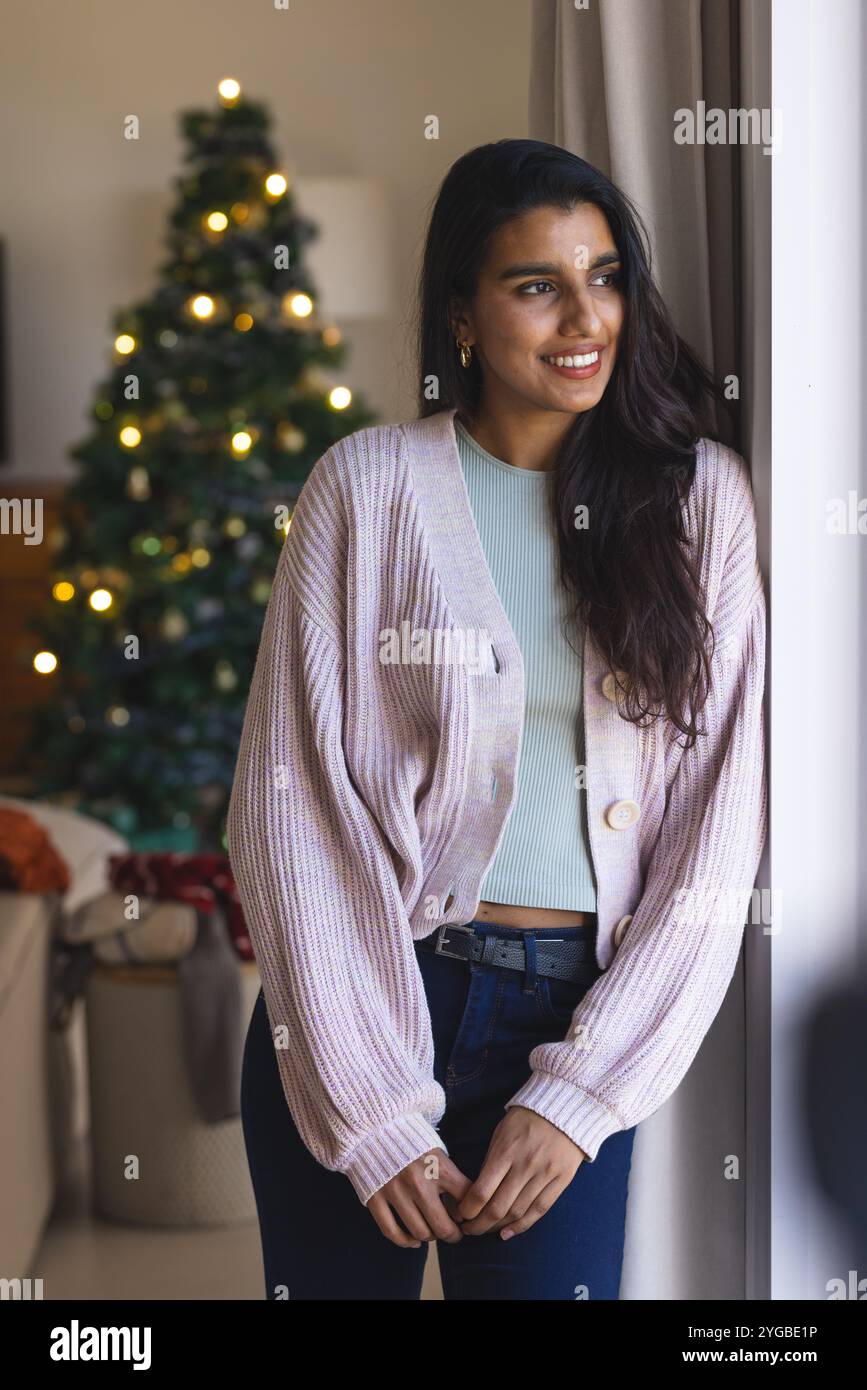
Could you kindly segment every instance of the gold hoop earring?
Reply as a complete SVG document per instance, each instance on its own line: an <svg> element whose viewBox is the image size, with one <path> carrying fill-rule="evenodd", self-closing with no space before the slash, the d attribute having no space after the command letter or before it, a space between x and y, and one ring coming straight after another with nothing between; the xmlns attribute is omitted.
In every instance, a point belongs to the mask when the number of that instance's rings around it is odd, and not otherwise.
<svg viewBox="0 0 867 1390"><path fill-rule="evenodd" d="M471 346L465 342L460 340L456 340L458 344L460 353L460 359L462 367L467 368L471 362Z"/></svg>

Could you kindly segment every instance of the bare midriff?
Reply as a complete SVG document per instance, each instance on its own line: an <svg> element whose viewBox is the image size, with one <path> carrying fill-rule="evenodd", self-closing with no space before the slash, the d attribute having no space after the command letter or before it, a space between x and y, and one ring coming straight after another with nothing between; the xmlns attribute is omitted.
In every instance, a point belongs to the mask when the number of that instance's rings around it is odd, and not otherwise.
<svg viewBox="0 0 867 1390"><path fill-rule="evenodd" d="M494 922L500 925L522 929L534 929L561 928L596 923L596 914L583 911L528 907L490 902L481 900L474 915L477 920Z"/></svg>

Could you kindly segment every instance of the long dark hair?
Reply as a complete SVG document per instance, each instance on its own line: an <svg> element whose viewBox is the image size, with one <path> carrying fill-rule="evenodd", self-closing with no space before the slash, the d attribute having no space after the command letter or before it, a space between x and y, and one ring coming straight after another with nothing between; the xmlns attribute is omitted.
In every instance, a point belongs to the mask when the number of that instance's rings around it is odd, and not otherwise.
<svg viewBox="0 0 867 1390"><path fill-rule="evenodd" d="M528 139L504 139L472 149L454 163L439 189L430 219L418 285L419 417L454 407L472 421L481 397L482 377L476 354L468 369L460 366L449 310L454 294L471 303L493 234L508 221L542 205L569 211L582 202L595 205L606 217L621 259L624 317L611 379L598 404L577 414L562 443L551 478L551 498L558 538L560 579L575 602L569 617L586 625L612 671L627 673L619 706L625 718L642 725L666 713L691 748L699 731L695 720L708 695L712 633L680 509L694 478L696 441L713 428L712 402L722 396L709 370L676 332L651 274L649 236L635 205L601 172L571 152L552 144ZM575 507L589 507L590 527L575 531ZM425 383L438 381L439 398L429 400Z"/></svg>

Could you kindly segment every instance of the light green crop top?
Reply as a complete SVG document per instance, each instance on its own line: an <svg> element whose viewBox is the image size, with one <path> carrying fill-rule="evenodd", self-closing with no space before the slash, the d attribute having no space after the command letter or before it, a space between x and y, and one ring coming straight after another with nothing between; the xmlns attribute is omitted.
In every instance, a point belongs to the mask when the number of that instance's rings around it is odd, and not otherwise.
<svg viewBox="0 0 867 1390"><path fill-rule="evenodd" d="M548 500L546 473L518 468L494 457L478 444L455 416L454 421L458 450L477 527L494 582L521 649L525 673L524 726L518 761L516 797L496 855L481 883L480 900L532 907L596 912L596 883L590 851L584 783L583 670L580 635L572 624L567 642L564 619L570 606L558 575L556 538Z"/></svg>

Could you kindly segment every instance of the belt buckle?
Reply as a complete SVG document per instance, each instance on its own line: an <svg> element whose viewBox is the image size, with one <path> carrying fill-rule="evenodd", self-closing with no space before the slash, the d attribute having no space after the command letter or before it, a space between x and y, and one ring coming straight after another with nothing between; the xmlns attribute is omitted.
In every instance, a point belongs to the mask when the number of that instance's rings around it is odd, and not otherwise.
<svg viewBox="0 0 867 1390"><path fill-rule="evenodd" d="M467 960L467 957L444 949L444 945L448 942L447 932L461 931L474 936L474 927L467 925L461 925L445 924L438 929L437 941L435 947L435 953L450 958Z"/></svg>

